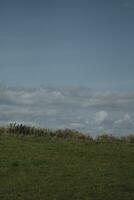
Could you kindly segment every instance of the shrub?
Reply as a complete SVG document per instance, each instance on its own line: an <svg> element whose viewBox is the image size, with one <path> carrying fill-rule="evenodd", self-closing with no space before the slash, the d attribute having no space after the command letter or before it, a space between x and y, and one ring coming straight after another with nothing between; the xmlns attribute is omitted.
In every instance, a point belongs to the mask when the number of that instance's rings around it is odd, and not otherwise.
<svg viewBox="0 0 134 200"><path fill-rule="evenodd" d="M132 135L124 136L123 137L122 135L121 140L127 143L134 143L134 135L130 134Z"/></svg>
<svg viewBox="0 0 134 200"><path fill-rule="evenodd" d="M67 139L71 140L69 139L73 140L71 139L78 140L91 140L92 139L93 140L91 137L81 133L75 130L71 129L69 129L59 130L61 129L57 130L55 133L55 137L58 138Z"/></svg>
<svg viewBox="0 0 134 200"><path fill-rule="evenodd" d="M4 134L6 132L6 128L4 127L0 127L0 135Z"/></svg>
<svg viewBox="0 0 134 200"><path fill-rule="evenodd" d="M61 129L55 130L55 131L50 129L44 128L37 128L21 124L11 123L7 126L1 126L0 129L0 135L5 133L10 134L20 135L25 136L31 135L36 136L46 136L52 138L56 138L70 140L75 140L80 141L78 140L83 140L87 142L94 142L92 141L99 142L116 142L120 141L128 143L134 143L134 135L131 134L131 135L120 137L121 138L112 136L114 135L108 134L103 134L98 136L94 139L89 135L87 135L75 130L66 128L67 129Z"/></svg>
<svg viewBox="0 0 134 200"><path fill-rule="evenodd" d="M104 135L100 135L96 137L96 141L99 142L113 142L118 140L118 138L113 136L114 135L108 134L102 134Z"/></svg>

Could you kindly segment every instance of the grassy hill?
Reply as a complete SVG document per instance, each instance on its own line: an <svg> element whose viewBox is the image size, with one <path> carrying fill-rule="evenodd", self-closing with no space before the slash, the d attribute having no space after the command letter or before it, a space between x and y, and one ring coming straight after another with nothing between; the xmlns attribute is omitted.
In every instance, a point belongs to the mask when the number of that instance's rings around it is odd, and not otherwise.
<svg viewBox="0 0 134 200"><path fill-rule="evenodd" d="M67 137L69 135L69 130L62 135L62 131L57 138L54 133L46 135L31 134L11 134L13 130L2 128L0 130L0 200L80 200L134 200L134 144L131 140L111 138L112 140L105 136L94 140L90 138L86 138L80 134L76 133L70 132L71 136Z"/></svg>

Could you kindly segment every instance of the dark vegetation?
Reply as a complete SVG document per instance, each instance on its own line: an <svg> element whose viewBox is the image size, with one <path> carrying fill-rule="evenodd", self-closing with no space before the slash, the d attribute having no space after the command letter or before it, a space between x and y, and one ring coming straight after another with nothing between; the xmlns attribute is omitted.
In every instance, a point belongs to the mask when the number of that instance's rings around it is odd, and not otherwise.
<svg viewBox="0 0 134 200"><path fill-rule="evenodd" d="M63 139L70 140L84 140L88 142L121 142L134 143L134 135L130 135L118 137L108 134L104 134L100 135L95 138L91 137L90 135L84 134L78 131L70 129L65 129L53 130L45 128L36 128L34 127L21 124L17 124L16 123L12 124L7 125L9 126L0 127L0 134L16 135L25 136L41 136L46 137Z"/></svg>
<svg viewBox="0 0 134 200"><path fill-rule="evenodd" d="M125 137L114 137L111 135L103 135L99 136L94 139L92 137L84 135L74 130L64 129L66 130L57 130L43 129L26 126L24 125L11 124L0 128L0 200L78 200L133 200L134 198L134 136L130 135Z"/></svg>

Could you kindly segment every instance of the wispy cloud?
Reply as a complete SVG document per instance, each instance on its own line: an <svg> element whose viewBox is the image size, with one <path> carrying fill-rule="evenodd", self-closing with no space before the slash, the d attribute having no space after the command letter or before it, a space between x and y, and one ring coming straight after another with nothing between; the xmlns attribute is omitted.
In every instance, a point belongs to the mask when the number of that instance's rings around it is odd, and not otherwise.
<svg viewBox="0 0 134 200"><path fill-rule="evenodd" d="M134 92L118 92L96 91L86 88L48 88L16 88L0 87L0 123L3 124L11 122L20 122L28 124L32 124L37 125L42 127L57 128L71 128L86 132L90 132L92 134L97 134L101 132L109 132L115 134L121 134L130 133L134 132Z"/></svg>

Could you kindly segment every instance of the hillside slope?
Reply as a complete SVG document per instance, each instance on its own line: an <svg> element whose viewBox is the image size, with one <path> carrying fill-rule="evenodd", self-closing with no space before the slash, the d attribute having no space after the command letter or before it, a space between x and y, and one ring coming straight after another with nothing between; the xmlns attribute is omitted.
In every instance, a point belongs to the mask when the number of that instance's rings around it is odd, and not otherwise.
<svg viewBox="0 0 134 200"><path fill-rule="evenodd" d="M130 143L119 142L103 143L80 141L67 141L63 139L48 138L31 136L22 137L18 136L1 135L0 138L0 199L5 200L46 200L114 200L112 199L121 200L134 200L134 145Z"/></svg>

